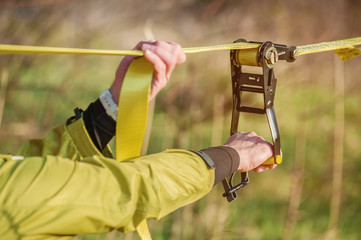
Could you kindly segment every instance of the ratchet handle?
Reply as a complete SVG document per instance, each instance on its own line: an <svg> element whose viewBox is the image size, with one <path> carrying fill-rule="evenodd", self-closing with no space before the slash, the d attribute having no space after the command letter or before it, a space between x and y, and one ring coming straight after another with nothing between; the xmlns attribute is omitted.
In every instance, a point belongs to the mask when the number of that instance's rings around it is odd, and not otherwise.
<svg viewBox="0 0 361 240"><path fill-rule="evenodd" d="M280 155L275 155L277 156L273 156L269 158L263 163L260 165L264 165L268 166L266 165L281 164L282 162L282 156Z"/></svg>

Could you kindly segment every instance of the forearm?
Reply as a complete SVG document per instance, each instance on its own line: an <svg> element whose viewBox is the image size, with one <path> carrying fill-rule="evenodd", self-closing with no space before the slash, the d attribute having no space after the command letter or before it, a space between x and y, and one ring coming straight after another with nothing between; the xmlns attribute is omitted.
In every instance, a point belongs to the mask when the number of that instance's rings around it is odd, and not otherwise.
<svg viewBox="0 0 361 240"><path fill-rule="evenodd" d="M80 112L78 117L74 117L69 121L67 126L61 126L52 130L44 139L28 140L18 152L17 155L28 156L38 156L55 155L72 159L73 160L80 160L85 157L95 155L101 155L107 152L107 144L115 134L115 122L111 117L107 115L105 109L98 100L90 104L86 110L82 115L83 119L76 119L81 117ZM229 147L222 146L218 147L205 149L201 150L208 155L214 163L215 167L215 184L236 171L239 163L239 158L235 150ZM110 157L110 153L105 155Z"/></svg>
<svg viewBox="0 0 361 240"><path fill-rule="evenodd" d="M118 163L115 161L106 161L107 166L115 177L118 184L125 190L119 200L132 204L137 203L133 205L134 213L130 214L134 216L134 222L140 218L154 218L158 219L172 212L177 209L195 201L201 198L208 193L212 189L214 181L214 171L210 168L195 154L189 151L181 150L167 150L160 153L148 155ZM135 189L131 188L135 185Z"/></svg>

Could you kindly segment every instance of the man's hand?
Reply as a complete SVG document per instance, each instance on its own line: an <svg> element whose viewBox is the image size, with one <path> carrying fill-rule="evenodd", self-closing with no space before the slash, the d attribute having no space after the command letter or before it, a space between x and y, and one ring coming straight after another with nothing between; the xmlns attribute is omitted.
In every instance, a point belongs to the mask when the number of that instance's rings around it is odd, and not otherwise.
<svg viewBox="0 0 361 240"><path fill-rule="evenodd" d="M266 166L260 165L266 160L273 155L272 144L264 140L265 139L257 135L257 134L253 132L248 133L240 132L239 133L232 135L228 140L225 145L226 146L234 148L237 152L239 154L240 160L239 166L237 171L242 172L247 172L253 170L256 172L261 172L266 169L272 169L278 165L275 164Z"/></svg>
<svg viewBox="0 0 361 240"><path fill-rule="evenodd" d="M180 45L175 43L166 42L158 41L153 42L139 42L134 49L143 51L146 59L152 63L154 70L149 99L152 100L158 93L162 88L166 86L173 71L176 65L183 63L187 59ZM116 76L114 81L110 89L112 95L115 102L118 103L120 90L127 70L131 63L135 57L126 56L121 62L116 72Z"/></svg>

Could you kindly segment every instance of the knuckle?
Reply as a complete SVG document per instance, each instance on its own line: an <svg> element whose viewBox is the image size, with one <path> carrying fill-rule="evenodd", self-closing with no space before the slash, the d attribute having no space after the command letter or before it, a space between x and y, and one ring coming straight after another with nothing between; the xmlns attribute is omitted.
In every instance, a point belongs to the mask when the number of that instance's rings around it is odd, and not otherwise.
<svg viewBox="0 0 361 240"><path fill-rule="evenodd" d="M159 83L159 82L158 78L154 78L152 82L152 87L154 88L158 87Z"/></svg>
<svg viewBox="0 0 361 240"><path fill-rule="evenodd" d="M182 49L180 45L176 43L174 43L172 44L175 51L178 51Z"/></svg>
<svg viewBox="0 0 361 240"><path fill-rule="evenodd" d="M156 71L159 73L164 73L166 71L166 67L165 64L158 64L156 68Z"/></svg>
<svg viewBox="0 0 361 240"><path fill-rule="evenodd" d="M175 50L178 54L178 55L186 57L185 56L185 55L183 51L183 48L178 44L175 45Z"/></svg>
<svg viewBox="0 0 361 240"><path fill-rule="evenodd" d="M182 49L182 57L181 62L185 62L187 58L186 55L183 51Z"/></svg>
<svg viewBox="0 0 361 240"><path fill-rule="evenodd" d="M169 60L168 64L172 66L176 65L177 61L177 56L175 56L173 55Z"/></svg>
<svg viewBox="0 0 361 240"><path fill-rule="evenodd" d="M265 142L265 139L261 136L257 136L256 134L255 138L261 142Z"/></svg>
<svg viewBox="0 0 361 240"><path fill-rule="evenodd" d="M257 136L257 134L253 131L249 132L248 131L247 135L252 136Z"/></svg>
<svg viewBox="0 0 361 240"><path fill-rule="evenodd" d="M132 49L136 50L140 50L141 48L146 42L142 41L138 42L137 45Z"/></svg>

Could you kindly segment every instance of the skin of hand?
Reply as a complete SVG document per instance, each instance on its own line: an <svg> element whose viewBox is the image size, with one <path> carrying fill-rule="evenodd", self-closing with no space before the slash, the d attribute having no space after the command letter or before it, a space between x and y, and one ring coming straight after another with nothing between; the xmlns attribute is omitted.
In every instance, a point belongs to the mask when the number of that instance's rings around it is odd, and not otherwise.
<svg viewBox="0 0 361 240"><path fill-rule="evenodd" d="M276 164L266 166L260 165L266 160L273 155L273 151L272 144L266 141L255 133L253 132L246 133L240 132L233 135L229 138L225 144L225 146L231 147L235 149L239 155L240 159L239 167L237 171L242 172L247 172L254 169L254 172L261 172L267 169L272 169L276 167Z"/></svg>
<svg viewBox="0 0 361 240"><path fill-rule="evenodd" d="M143 51L145 57L148 61L152 63L154 69L149 100L150 102L158 94L161 89L165 87L168 82L173 71L176 65L183 63L186 59L186 56L183 51L181 46L176 43L159 41L145 42L143 41L138 43L134 49ZM115 102L118 103L120 91L121 89L126 72L131 63L136 57L127 56L123 58L123 59L117 69L115 79L110 89L109 90L112 95Z"/></svg>

